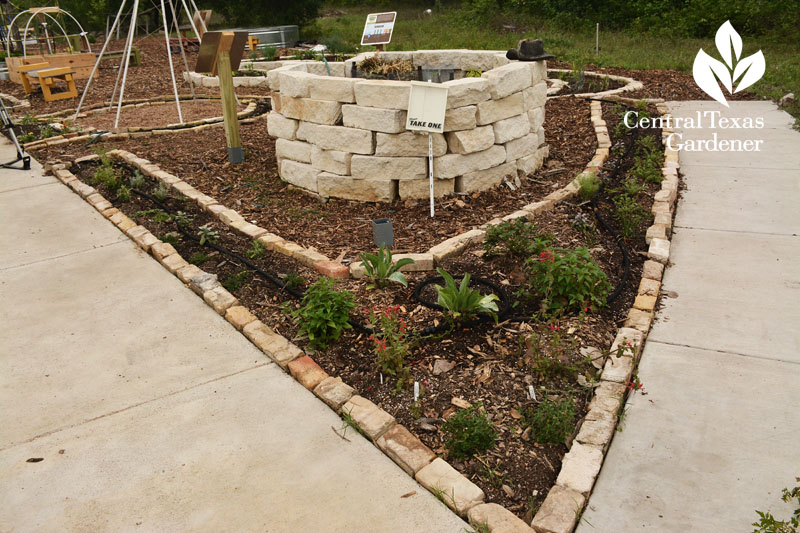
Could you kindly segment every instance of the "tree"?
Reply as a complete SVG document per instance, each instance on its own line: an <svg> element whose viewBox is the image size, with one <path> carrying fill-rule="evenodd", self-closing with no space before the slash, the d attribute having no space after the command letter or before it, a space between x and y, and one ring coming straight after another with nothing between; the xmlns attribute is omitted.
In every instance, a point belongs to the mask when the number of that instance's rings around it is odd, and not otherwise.
<svg viewBox="0 0 800 533"><path fill-rule="evenodd" d="M197 3L200 8L211 9L224 16L229 24L246 27L252 27L258 25L282 25L287 24L300 25L311 20L317 16L318 11L322 4L322 0L293 0L289 2L282 0L205 0Z"/></svg>

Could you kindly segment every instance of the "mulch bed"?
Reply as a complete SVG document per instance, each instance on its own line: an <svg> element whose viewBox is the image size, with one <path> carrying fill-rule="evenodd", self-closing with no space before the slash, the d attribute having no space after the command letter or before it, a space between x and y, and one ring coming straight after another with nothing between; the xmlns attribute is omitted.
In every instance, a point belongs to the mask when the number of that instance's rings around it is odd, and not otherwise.
<svg viewBox="0 0 800 533"><path fill-rule="evenodd" d="M313 351L288 313L299 305L295 298L252 272L244 275L242 287L230 286L231 277L247 270L241 262L203 247L190 238L169 236L176 229L172 221L154 221L154 203L134 195L130 202L114 204L157 236L171 240L185 259L194 259L204 271L215 273L236 297L263 321L304 349L331 375L338 376L395 417L438 454L447 457L441 424L465 403L482 405L499 435L493 450L467 459L448 458L449 462L484 490L488 501L499 503L529 522L551 487L559 471L566 444L538 444L523 417L526 409L535 410L538 403L528 396L528 386L533 386L538 399L572 398L576 408L575 424L585 413L591 392L590 384L600 370L580 352L583 347L606 351L634 298L646 249L643 236L645 224L628 244L632 260L632 276L619 297L607 307L584 314L545 321L486 322L474 327L419 339L406 362L413 379L421 384L422 396L415 404L410 388L397 391L393 379L379 374L369 335L357 330L346 331L340 340L323 350ZM554 235L554 246L585 246L615 285L622 277L620 252L612 236L595 228L581 231L572 223L578 218L593 220L591 205L566 201L535 220L539 230ZM444 323L441 313L423 306L413 298L413 289L430 273L408 273L409 288L393 284L383 291L368 288L368 280L345 280L336 286L351 292L357 305L352 318L364 324L369 309L396 305L412 331ZM445 261L444 268L452 274L472 273L504 288L511 297L524 284L523 258L507 254L485 259L481 245L472 245L462 256ZM181 210L193 217L189 233L196 234L200 225L208 224L219 234L220 244L242 255L252 244L197 208L192 202L173 198L166 202L172 211ZM305 287L318 278L318 274L276 253L267 252L255 262L264 269L285 279L293 278ZM570 171L551 174L566 183L586 161L570 149L577 140L568 134L548 139L554 146L552 158ZM549 129L558 132L567 132L569 106L586 103L560 98L548 116L562 123ZM522 300L513 314L529 318L539 306L537 301ZM284 209L307 197L303 194L278 189ZM83 163L72 171L89 183L98 163ZM226 204L254 218L246 199L239 202L226 200ZM230 178L216 180L216 198L226 194ZM553 182L529 185L531 191L549 192L553 187ZM484 194L462 198L468 213ZM175 173L174 167L153 157L153 151L137 151ZM601 201L599 211L613 224L610 207ZM617 115L608 109L606 115L612 135ZM100 193L113 202L115 194L99 184ZM263 122L247 126L254 133L263 133ZM340 238L328 224L322 231L334 239ZM127 167L120 167L125 181L134 173ZM317 209L330 207L331 202L310 204ZM351 240L353 230L338 231ZM628 158L621 163L626 170L633 162ZM249 154L256 148L250 135ZM148 177L147 191L156 184ZM649 204L649 195L642 195L642 203ZM432 289L426 297L436 300ZM660 138L660 131L648 132Z"/></svg>
<svg viewBox="0 0 800 533"><path fill-rule="evenodd" d="M126 100L164 96L173 94L165 43L162 37L142 37L135 39L133 44L140 49L142 62L140 66L129 66L124 96ZM51 102L44 101L41 91L37 90L30 95L26 95L21 85L8 80L0 80L0 92L12 95L21 99L27 99L32 105L24 112L36 115L77 108L79 98L68 99ZM84 102L84 107L108 101L111 97L120 67L121 58L103 60L98 71L98 77L92 81L91 88ZM183 95L191 94L189 83L183 80L184 65L180 54L173 54L172 59L179 93ZM236 89L238 95L267 95L269 91L253 87L241 87ZM218 88L194 88L195 94L219 95ZM187 50L187 59L190 69L194 67L197 59L197 50ZM124 39L112 41L109 45L109 50L122 50L124 46ZM88 80L83 79L75 82L80 96ZM102 39L91 47L98 54L102 46ZM121 122L120 126L138 126L139 124ZM162 124L167 125L166 119Z"/></svg>
<svg viewBox="0 0 800 533"><path fill-rule="evenodd" d="M550 156L546 166L534 175L522 180L519 188L513 191L505 185L489 191L447 198L436 201L436 216L431 221L427 201L398 201L391 204L371 204L334 199L325 202L287 186L277 175L273 139L268 136L265 120L241 125L241 136L246 156L244 163L232 167L228 162L224 133L222 127L161 137L105 142L103 149L122 148L153 162L226 205L237 210L247 219L287 239L308 247L312 246L334 259L343 254L344 259L355 260L360 252L374 249L371 220L379 218L392 219L395 236L395 252L422 252L445 239L512 212L567 184L594 155L596 141L588 107L583 100L572 98L548 100L545 123L546 141L550 147ZM96 146L66 145L35 150L36 157L48 160L56 158L69 159L92 153Z"/></svg>
<svg viewBox="0 0 800 533"><path fill-rule="evenodd" d="M179 120L176 106L174 102L168 102L164 104L136 107L124 107L121 112L120 119L120 125L124 127L126 125L144 128L162 127L169 124L178 124ZM195 101L181 101L181 110L184 122L188 122L205 118L222 117L222 106L220 100L197 100ZM116 116L116 106L112 109L102 112L96 112L78 120L76 125L84 127L91 126L101 130L109 130L113 129ZM242 111L243 106L239 106L237 110Z"/></svg>

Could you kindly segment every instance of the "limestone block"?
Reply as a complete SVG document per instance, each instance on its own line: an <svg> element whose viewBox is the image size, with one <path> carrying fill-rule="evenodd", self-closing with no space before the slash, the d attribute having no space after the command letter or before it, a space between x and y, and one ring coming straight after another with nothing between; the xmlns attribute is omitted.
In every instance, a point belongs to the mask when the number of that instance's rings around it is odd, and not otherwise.
<svg viewBox="0 0 800 533"><path fill-rule="evenodd" d="M344 77L344 62L332 62L326 63L314 60L307 60L305 63L306 70L310 73L318 76L331 77ZM328 69L330 69L330 74L328 73Z"/></svg>
<svg viewBox="0 0 800 533"><path fill-rule="evenodd" d="M471 508L468 513L468 517L472 523L486 525L491 533L532 533L532 529L522 520L499 504L491 503L482 503Z"/></svg>
<svg viewBox="0 0 800 533"><path fill-rule="evenodd" d="M160 260L161 264L165 266L172 274L177 274L178 271L190 265L180 255L176 253L165 257Z"/></svg>
<svg viewBox="0 0 800 533"><path fill-rule="evenodd" d="M424 157L385 157L375 156L353 155L351 161L351 173L354 178L365 179L400 180L413 180L427 177L427 163Z"/></svg>
<svg viewBox="0 0 800 533"><path fill-rule="evenodd" d="M268 133L272 136L289 140L295 140L298 127L298 121L291 119L285 117L279 113L272 111L267 116Z"/></svg>
<svg viewBox="0 0 800 533"><path fill-rule="evenodd" d="M333 150L358 154L372 154L374 150L374 143L373 132L366 130L336 126L319 125L305 122L301 122L297 131L298 138L309 142L322 149Z"/></svg>
<svg viewBox="0 0 800 533"><path fill-rule="evenodd" d="M551 489L535 516L531 524L537 533L572 533L580 516L580 512L583 508L586 499L584 495L579 492L556 484Z"/></svg>
<svg viewBox="0 0 800 533"><path fill-rule="evenodd" d="M258 319L257 317L250 312L245 306L232 306L227 309L225 315L226 320L232 324L236 329L240 331L248 324Z"/></svg>
<svg viewBox="0 0 800 533"><path fill-rule="evenodd" d="M314 394L321 399L334 410L339 411L340 407L348 401L355 393L355 389L342 382L341 378L328 377L317 385L313 390Z"/></svg>
<svg viewBox="0 0 800 533"><path fill-rule="evenodd" d="M590 492L603 461L603 454L602 449L593 446L583 445L579 443L573 443L572 448L564 457L559 475L556 482L557 484L574 490L586 496Z"/></svg>
<svg viewBox="0 0 800 533"><path fill-rule="evenodd" d="M429 179L419 179L417 180L402 180L398 182L398 191L400 198L426 199L430 197ZM434 198L439 198L453 194L455 189L455 179L434 179Z"/></svg>
<svg viewBox="0 0 800 533"><path fill-rule="evenodd" d="M670 241L658 238L652 238L648 250L648 257L665 265L669 259L670 245Z"/></svg>
<svg viewBox="0 0 800 533"><path fill-rule="evenodd" d="M477 125L477 106L472 105L457 108L447 109L445 115L444 130L445 132L474 129Z"/></svg>
<svg viewBox="0 0 800 533"><path fill-rule="evenodd" d="M436 458L435 454L407 429L403 425L396 424L376 441L377 446L396 463L411 476L427 465Z"/></svg>
<svg viewBox="0 0 800 533"><path fill-rule="evenodd" d="M323 76L316 76L310 87L310 98L318 100L325 100L336 101L346 103L351 103L355 102L354 86L358 79L331 76L327 77Z"/></svg>
<svg viewBox="0 0 800 533"><path fill-rule="evenodd" d="M294 98L281 95L281 114L286 117L319 124L334 125L341 119L342 113L342 104L338 102L319 100L315 100L308 98Z"/></svg>
<svg viewBox="0 0 800 533"><path fill-rule="evenodd" d="M447 109L457 108L476 104L488 100L491 96L489 90L489 81L482 78L470 78L447 81L441 85L448 88L447 105Z"/></svg>
<svg viewBox="0 0 800 533"><path fill-rule="evenodd" d="M532 78L529 66L523 63L514 62L488 71L482 74L482 78L489 80L489 89L492 99L500 99L530 87Z"/></svg>
<svg viewBox="0 0 800 533"><path fill-rule="evenodd" d="M527 62L528 66L530 67L532 76L531 85L534 85L542 81L546 80L547 76L547 70L546 61L536 61L532 62Z"/></svg>
<svg viewBox="0 0 800 533"><path fill-rule="evenodd" d="M378 108L366 107L359 105L343 105L342 109L343 123L345 127L357 128L385 133L400 133L405 131L406 119L407 112L402 110Z"/></svg>
<svg viewBox="0 0 800 533"><path fill-rule="evenodd" d="M448 146L451 153L461 154L465 154L482 151L491 147L495 142L495 133L492 125L488 125L468 130L449 132L446 135Z"/></svg>
<svg viewBox="0 0 800 533"><path fill-rule="evenodd" d="M347 413L350 417L367 436L373 441L377 439L386 432L389 428L395 424L395 419L390 415L365 398L356 395L352 397L346 402L342 408L342 413Z"/></svg>
<svg viewBox="0 0 800 533"><path fill-rule="evenodd" d="M306 355L293 360L288 365L289 372L299 383L311 391L324 380L329 377L327 373L310 357Z"/></svg>
<svg viewBox="0 0 800 533"><path fill-rule="evenodd" d="M408 82L385 80L361 80L354 85L355 96L357 104L362 106L403 110L407 110L408 106L408 98L410 87Z"/></svg>
<svg viewBox="0 0 800 533"><path fill-rule="evenodd" d="M519 115L493 123L492 126L494 133L494 144L502 144L521 137L531 132L531 124L527 112Z"/></svg>
<svg viewBox="0 0 800 533"><path fill-rule="evenodd" d="M546 106L547 90L546 82L542 81L528 88L523 91L523 106L526 111Z"/></svg>
<svg viewBox="0 0 800 533"><path fill-rule="evenodd" d="M380 156L391 156L426 157L428 154L428 134L418 133L410 131L396 134L376 133L376 142L375 155ZM447 152L447 143L443 134L433 133L433 152L435 157L443 155Z"/></svg>
<svg viewBox="0 0 800 533"><path fill-rule="evenodd" d="M595 388L594 394L589 406L589 411L596 410L605 411L616 416L623 401L627 385L608 381L601 381L599 386Z"/></svg>
<svg viewBox="0 0 800 533"><path fill-rule="evenodd" d="M544 106L540 107L536 107L528 110L527 112L530 124L530 131L535 132L543 126L545 118L545 107Z"/></svg>
<svg viewBox="0 0 800 533"><path fill-rule="evenodd" d="M602 374L602 379L606 381L611 381L619 383L627 383L631 376L633 369L633 358L629 356L616 357L616 354L612 353L606 362Z"/></svg>
<svg viewBox="0 0 800 533"><path fill-rule="evenodd" d="M413 53L413 63L415 67L420 66L424 69L453 69L466 70L473 69L485 71L497 67L496 51L482 51L462 49L451 49L449 50L418 50ZM506 59L505 63L509 63Z"/></svg>
<svg viewBox="0 0 800 533"><path fill-rule="evenodd" d="M525 174L529 175L537 171L542 166L544 159L549 155L549 148L547 145L541 146L531 155L519 158L517 161L517 168ZM541 142L541 137L538 137Z"/></svg>
<svg viewBox="0 0 800 533"><path fill-rule="evenodd" d="M340 175L350 175L351 163L352 153L333 150L324 150L312 145L310 160L313 167L320 170Z"/></svg>
<svg viewBox="0 0 800 533"><path fill-rule="evenodd" d="M505 178L514 178L517 174L517 165L513 163L506 163L486 169L470 172L456 178L456 192L468 192L486 190L501 184Z"/></svg>
<svg viewBox="0 0 800 533"><path fill-rule="evenodd" d="M506 161L506 154L505 147L500 145L493 145L489 149L479 152L468 154L447 154L440 157L434 158L434 176L440 178L452 178L472 172L489 168L502 164Z"/></svg>
<svg viewBox="0 0 800 533"><path fill-rule="evenodd" d="M506 162L514 162L523 157L529 156L534 154L539 146L539 140L537 134L533 133L529 133L526 135L514 140L510 141L504 145L506 150L507 157Z"/></svg>
<svg viewBox="0 0 800 533"><path fill-rule="evenodd" d="M379 179L357 179L323 172L319 174L317 192L324 197L333 197L368 202L391 202L395 199L397 192L395 181Z"/></svg>
<svg viewBox="0 0 800 533"><path fill-rule="evenodd" d="M662 277L664 269L664 265L656 261L650 260L646 260L643 266L643 272L642 277L645 278L660 281Z"/></svg>
<svg viewBox="0 0 800 533"><path fill-rule="evenodd" d="M524 110L523 92L518 92L504 98L482 102L477 105L477 125L483 125L489 124L521 114Z"/></svg>
<svg viewBox="0 0 800 533"><path fill-rule="evenodd" d="M303 141L289 140L280 138L276 140L275 148L276 158L281 159L289 159L295 161L306 163L311 163L312 145Z"/></svg>
<svg viewBox="0 0 800 533"><path fill-rule="evenodd" d="M288 97L309 98L311 85L315 82L317 76L300 71L283 71L278 74L279 78L280 92L283 97Z"/></svg>
<svg viewBox="0 0 800 533"><path fill-rule="evenodd" d="M442 494L444 503L461 515L465 513L472 507L483 502L485 497L483 491L476 485L470 481L441 458L436 458L429 464L416 473L416 480L430 491Z"/></svg>
<svg viewBox="0 0 800 533"><path fill-rule="evenodd" d="M204 292L202 296L205 302L215 310L220 315L224 316L227 309L238 304L238 300L222 286L217 286L212 289Z"/></svg>
<svg viewBox="0 0 800 533"><path fill-rule="evenodd" d="M653 313L635 308L631 308L628 313L628 316L623 327L635 329L644 333L648 332L652 323L653 317Z"/></svg>
<svg viewBox="0 0 800 533"><path fill-rule="evenodd" d="M485 237L485 231L474 229L448 239L432 247L429 251L433 256L435 263L439 263L445 259L459 254L470 244L477 242L482 242Z"/></svg>
<svg viewBox="0 0 800 533"><path fill-rule="evenodd" d="M611 437L613 436L616 426L616 417L603 417L593 420L585 420L582 425L576 439L578 443L596 446L603 448L610 443Z"/></svg>
<svg viewBox="0 0 800 533"><path fill-rule="evenodd" d="M155 258L160 261L166 257L177 253L174 247L169 243L161 242L152 245L150 251Z"/></svg>
<svg viewBox="0 0 800 533"><path fill-rule="evenodd" d="M271 70L268 73L268 80L269 88L273 91L280 91L280 74L285 72L294 71L299 71L306 72L306 65L299 63L293 63L282 67ZM203 78L206 79L212 79L217 82L218 87L218 80L215 78Z"/></svg>
<svg viewBox="0 0 800 533"><path fill-rule="evenodd" d="M318 192L318 188L317 181L320 171L310 165L289 160L284 160L281 164L281 178L285 181L291 184L314 192Z"/></svg>
<svg viewBox="0 0 800 533"><path fill-rule="evenodd" d="M190 283L192 279L205 273L196 265L188 264L185 266L177 270L176 274L181 281L185 283Z"/></svg>

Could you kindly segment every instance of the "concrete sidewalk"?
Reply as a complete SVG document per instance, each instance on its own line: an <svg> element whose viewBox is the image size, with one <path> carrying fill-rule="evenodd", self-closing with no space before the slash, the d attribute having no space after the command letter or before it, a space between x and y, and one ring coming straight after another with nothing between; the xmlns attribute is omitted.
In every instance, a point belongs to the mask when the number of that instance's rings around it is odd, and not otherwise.
<svg viewBox="0 0 800 533"><path fill-rule="evenodd" d="M697 111L720 111L730 117L765 117L765 129L717 131L719 138L764 139L764 150L757 153L682 152L680 158L687 188L677 210L670 259L663 281L664 301L641 357L638 374L647 394L629 397L622 432L615 435L578 532L687 531L752 531L757 510L771 510L781 519L790 516L792 507L779 501L782 487L794 487L800 470L800 224L800 133L791 129L792 118L769 102L732 102L729 110L714 102L680 102L669 104L674 116L695 116ZM684 139L710 139L711 130L684 129Z"/></svg>
<svg viewBox="0 0 800 533"><path fill-rule="evenodd" d="M467 525L367 441L351 431L346 443L331 430L342 425L337 415L274 364L165 269L144 253L77 195L52 177L44 177L36 162L31 172L0 169L0 325L0 531L312 531L461 532ZM14 148L0 137L0 161L11 160Z"/></svg>

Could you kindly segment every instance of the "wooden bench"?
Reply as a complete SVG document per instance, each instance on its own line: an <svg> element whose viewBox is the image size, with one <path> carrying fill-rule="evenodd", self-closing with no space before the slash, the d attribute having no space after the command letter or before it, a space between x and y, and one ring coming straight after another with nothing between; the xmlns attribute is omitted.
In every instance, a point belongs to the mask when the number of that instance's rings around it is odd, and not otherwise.
<svg viewBox="0 0 800 533"><path fill-rule="evenodd" d="M37 78L42 90L43 95L45 102L50 102L68 98L73 98L78 96L74 80L74 76L75 72L69 67L58 67L52 68L48 62L25 65L18 68L24 89L26 94L30 94L34 91L30 83ZM66 83L67 87L67 91L53 92L52 90L55 86L55 80L60 80Z"/></svg>

